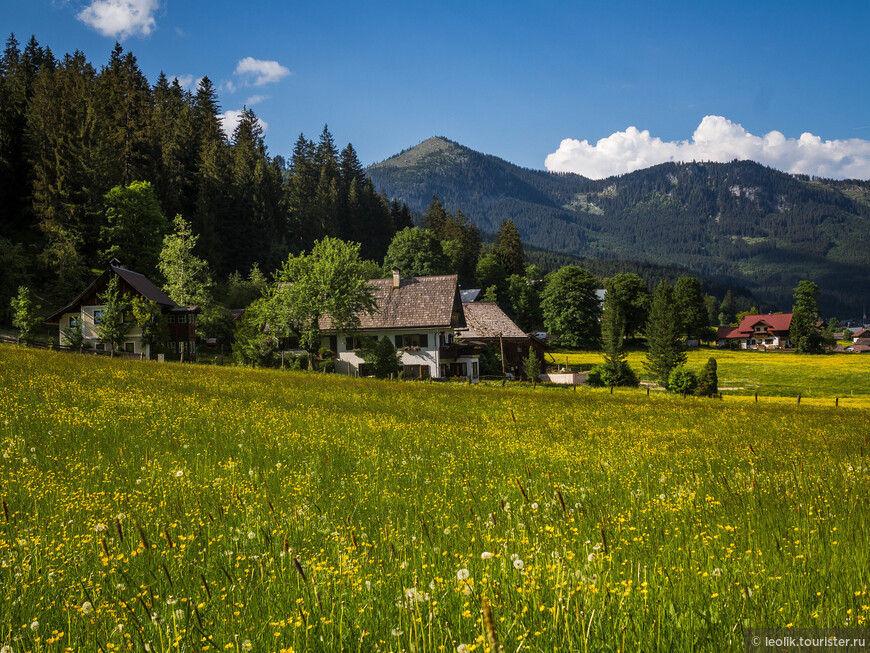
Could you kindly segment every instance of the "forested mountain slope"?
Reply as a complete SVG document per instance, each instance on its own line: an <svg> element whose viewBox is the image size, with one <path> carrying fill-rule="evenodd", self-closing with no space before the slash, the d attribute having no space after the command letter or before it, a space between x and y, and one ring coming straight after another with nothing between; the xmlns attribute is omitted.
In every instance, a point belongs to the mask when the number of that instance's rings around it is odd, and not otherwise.
<svg viewBox="0 0 870 653"><path fill-rule="evenodd" d="M670 163L603 180L525 169L442 138L433 138L366 170L375 187L408 204L412 210L422 210L436 194L448 208L460 208L484 231L496 231L502 219L512 218L525 242L536 247L585 257L631 259L684 267L699 275L727 283L746 285L762 299L785 309L790 307L792 290L800 279L812 279L822 288L821 306L828 315L859 316L870 295L866 281L870 272L870 182L825 180L786 174L749 161L725 163Z"/></svg>

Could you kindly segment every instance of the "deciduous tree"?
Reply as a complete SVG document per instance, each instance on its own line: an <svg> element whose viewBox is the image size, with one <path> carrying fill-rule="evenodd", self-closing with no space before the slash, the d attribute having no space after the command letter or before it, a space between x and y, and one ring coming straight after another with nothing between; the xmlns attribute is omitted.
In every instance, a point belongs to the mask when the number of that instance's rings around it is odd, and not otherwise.
<svg viewBox="0 0 870 653"><path fill-rule="evenodd" d="M577 266L565 266L549 276L542 298L541 305L545 323L548 330L559 333L559 342L562 346L589 350L598 348L601 334L599 320L601 313L601 306L596 292L598 281L586 270Z"/></svg>

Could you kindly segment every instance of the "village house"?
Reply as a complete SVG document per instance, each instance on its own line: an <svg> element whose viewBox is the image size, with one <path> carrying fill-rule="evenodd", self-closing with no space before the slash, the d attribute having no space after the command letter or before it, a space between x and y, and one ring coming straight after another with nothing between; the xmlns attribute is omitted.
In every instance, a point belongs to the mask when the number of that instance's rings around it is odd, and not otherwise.
<svg viewBox="0 0 870 653"><path fill-rule="evenodd" d="M852 334L851 338L853 343L859 344L859 340L862 341L870 339L870 330L863 328Z"/></svg>
<svg viewBox="0 0 870 653"><path fill-rule="evenodd" d="M546 346L541 340L524 332L493 302L472 301L462 303L466 326L457 331L457 337L466 342L497 347L502 356L505 370L517 377L525 376L524 369L524 361L532 351L539 360L542 370L546 368L545 355Z"/></svg>
<svg viewBox="0 0 870 653"><path fill-rule="evenodd" d="M323 345L334 353L337 373L365 376L367 372L365 360L358 354L365 337L378 339L387 338L402 352L402 370L404 379L464 377L476 382L479 378L479 348L457 342L457 331L466 326L456 275L402 278L399 270L394 269L391 278L369 280L376 303L375 312L361 315L359 328L351 335L332 331L328 316L322 319L320 325L323 336Z"/></svg>
<svg viewBox="0 0 870 653"><path fill-rule="evenodd" d="M99 298L105 291L112 276L118 277L118 287L121 293L131 296L140 296L159 305L166 316L169 335L168 347L170 352L192 358L196 352L196 338L195 327L196 317L200 310L198 306L180 306L169 297L144 275L121 267L117 260L113 260L108 269L104 272L70 303L46 318L46 324L57 324L59 331L59 344L67 347L69 343L64 332L81 324L85 346L96 351L110 351L110 345L100 341L97 328L101 321L105 308ZM149 345L143 342L141 329L134 323L132 313L127 312L123 321L132 323L121 351L150 358L153 353Z"/></svg>
<svg viewBox="0 0 870 653"><path fill-rule="evenodd" d="M793 346L789 340L789 331L793 314L788 312L779 314L757 315L746 315L737 327L719 327L717 331L717 342L720 347L734 346L743 349L783 349Z"/></svg>

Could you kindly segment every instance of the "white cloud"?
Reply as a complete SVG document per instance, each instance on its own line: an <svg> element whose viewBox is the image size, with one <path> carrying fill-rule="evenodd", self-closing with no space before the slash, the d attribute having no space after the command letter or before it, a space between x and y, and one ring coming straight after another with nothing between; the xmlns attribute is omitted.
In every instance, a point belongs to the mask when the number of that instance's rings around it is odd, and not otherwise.
<svg viewBox="0 0 870 653"><path fill-rule="evenodd" d="M172 79L177 80L180 86L185 89L190 89L195 88L194 83L194 79L193 75L188 74L184 75L176 75L169 79L172 80Z"/></svg>
<svg viewBox="0 0 870 653"><path fill-rule="evenodd" d="M159 5L159 0L92 0L90 4L81 10L76 16L79 20L96 30L104 36L122 39L133 35L146 36L150 35L156 24L154 14Z"/></svg>
<svg viewBox="0 0 870 653"><path fill-rule="evenodd" d="M545 165L548 170L556 172L572 172L596 179L629 172L669 161L706 161L727 162L735 159L752 160L791 173L801 173L831 178L870 178L870 141L860 139L824 140L810 133L804 133L798 138L786 138L780 131L772 131L762 136L753 135L740 125L720 116L704 116L690 140L676 141L664 141L632 126L623 131L614 133L591 146L587 140L564 139L557 150L546 157Z"/></svg>
<svg viewBox="0 0 870 653"><path fill-rule="evenodd" d="M246 85L253 86L261 86L270 83L276 82L291 74L290 70L276 61L271 61L259 60L252 57L247 57L239 61L235 70L235 74L246 78Z"/></svg>
<svg viewBox="0 0 870 653"><path fill-rule="evenodd" d="M222 124L222 129L227 137L228 138L232 138L233 133L241 118L243 111L241 110L228 110L219 116ZM257 116L258 124L262 127L264 134L268 129L268 123Z"/></svg>
<svg viewBox="0 0 870 653"><path fill-rule="evenodd" d="M268 98L268 96L258 94L250 97L246 100L245 104L247 107L251 107L255 105L260 103Z"/></svg>

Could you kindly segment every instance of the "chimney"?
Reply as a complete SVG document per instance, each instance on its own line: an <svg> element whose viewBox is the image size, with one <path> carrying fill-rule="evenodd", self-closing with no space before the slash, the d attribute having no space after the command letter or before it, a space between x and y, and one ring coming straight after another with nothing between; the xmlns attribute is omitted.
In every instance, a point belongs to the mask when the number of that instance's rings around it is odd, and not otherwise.
<svg viewBox="0 0 870 653"><path fill-rule="evenodd" d="M401 281L400 270L396 267L392 267L392 288L399 288Z"/></svg>

